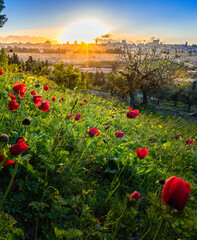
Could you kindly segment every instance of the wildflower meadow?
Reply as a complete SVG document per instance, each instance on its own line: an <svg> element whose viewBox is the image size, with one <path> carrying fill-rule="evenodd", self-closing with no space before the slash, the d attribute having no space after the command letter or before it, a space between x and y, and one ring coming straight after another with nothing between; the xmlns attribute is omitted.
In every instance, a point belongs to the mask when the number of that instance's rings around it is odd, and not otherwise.
<svg viewBox="0 0 197 240"><path fill-rule="evenodd" d="M1 108L0 135L0 220L0 239L4 240L19 239L40 239L57 240L61 239L92 240L122 240L127 239L138 240L167 240L182 239L195 240L197 235L197 153L196 149L197 133L197 127L196 122L168 116L143 108L134 108L114 99L107 99L90 94L86 91L71 90L61 87L43 77L37 77L26 75L4 73L0 71L0 104Z"/></svg>

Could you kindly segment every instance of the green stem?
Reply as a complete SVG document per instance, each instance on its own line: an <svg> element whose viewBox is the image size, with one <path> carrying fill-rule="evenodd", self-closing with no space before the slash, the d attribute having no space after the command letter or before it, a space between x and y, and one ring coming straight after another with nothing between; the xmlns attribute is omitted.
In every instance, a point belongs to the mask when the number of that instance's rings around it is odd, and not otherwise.
<svg viewBox="0 0 197 240"><path fill-rule="evenodd" d="M142 237L140 240L146 239L145 238L149 233L152 229L152 223L150 227Z"/></svg>
<svg viewBox="0 0 197 240"><path fill-rule="evenodd" d="M116 228L114 233L113 236L112 240L115 240L118 233L120 222L122 218L125 214L127 209L127 203L126 205L122 212L120 217L119 218L117 222Z"/></svg>
<svg viewBox="0 0 197 240"><path fill-rule="evenodd" d="M82 154L79 160L80 161L87 150L91 144L94 140L94 138L85 149Z"/></svg>
<svg viewBox="0 0 197 240"><path fill-rule="evenodd" d="M25 126L24 135L25 138L26 136L27 130L27 126Z"/></svg>
<svg viewBox="0 0 197 240"><path fill-rule="evenodd" d="M156 240L160 233L162 229L162 226L164 222L163 218L162 218L159 225L156 233L153 239L154 240Z"/></svg>
<svg viewBox="0 0 197 240"><path fill-rule="evenodd" d="M14 178L16 174L18 167L20 163L20 156L15 166L15 168L11 178L8 186L2 200L1 199L0 205L0 209L1 209L3 204L6 199L12 185L14 180Z"/></svg>
<svg viewBox="0 0 197 240"><path fill-rule="evenodd" d="M36 221L36 225L35 236L35 240L37 240L37 236L38 228L38 222L39 218L37 216Z"/></svg>

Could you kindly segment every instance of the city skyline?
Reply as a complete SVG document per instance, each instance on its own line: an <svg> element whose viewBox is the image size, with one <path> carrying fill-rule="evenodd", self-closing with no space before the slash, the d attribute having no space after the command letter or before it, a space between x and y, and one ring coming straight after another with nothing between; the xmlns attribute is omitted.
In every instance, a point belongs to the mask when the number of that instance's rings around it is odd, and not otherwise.
<svg viewBox="0 0 197 240"><path fill-rule="evenodd" d="M108 34L110 38L115 40L126 39L129 41L148 40L152 37L157 37L168 43L182 43L189 42L190 44L197 43L197 32L196 28L197 18L197 2L193 0L187 1L187 5L183 0L178 1L176 0L172 2L168 0L164 1L146 0L135 1L124 0L120 1L102 0L98 2L86 1L81 1L77 0L74 2L60 0L55 3L51 0L41 2L37 0L25 2L21 0L16 1L15 0L5 1L5 8L2 12L7 15L8 21L0 31L0 36L4 37L8 35L23 36L23 35L44 37L56 40L61 43L68 41L72 42L75 40L79 41L92 42L94 38Z"/></svg>

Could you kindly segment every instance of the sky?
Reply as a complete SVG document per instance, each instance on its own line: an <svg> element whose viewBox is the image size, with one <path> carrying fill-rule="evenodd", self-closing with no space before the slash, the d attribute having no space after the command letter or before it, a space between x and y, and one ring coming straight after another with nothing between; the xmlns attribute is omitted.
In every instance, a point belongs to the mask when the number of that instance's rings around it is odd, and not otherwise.
<svg viewBox="0 0 197 240"><path fill-rule="evenodd" d="M167 43L182 43L189 42L190 44L197 43L197 0L133 0L72 0L55 0L5 0L5 8L2 13L6 14L8 18L7 23L0 30L0 36L13 35L19 35L40 36L55 39L61 42L72 41L76 40L81 41L88 41L101 35L107 34L117 40L122 38L132 41L147 39L154 37L159 38Z"/></svg>

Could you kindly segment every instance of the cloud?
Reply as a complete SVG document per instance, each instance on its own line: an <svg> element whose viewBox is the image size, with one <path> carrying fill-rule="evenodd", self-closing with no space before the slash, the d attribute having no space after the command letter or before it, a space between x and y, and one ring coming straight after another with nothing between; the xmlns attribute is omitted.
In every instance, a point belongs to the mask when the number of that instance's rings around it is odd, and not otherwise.
<svg viewBox="0 0 197 240"><path fill-rule="evenodd" d="M5 37L0 36L0 42L7 43L20 42L25 43L29 42L34 43L43 43L47 41L48 40L53 44L57 44L59 43L55 40L44 37L36 36L30 36L26 35L22 36L13 35L9 35L7 36L3 36Z"/></svg>
<svg viewBox="0 0 197 240"><path fill-rule="evenodd" d="M105 38L113 38L114 35L112 33L108 33L103 35L102 35L98 38L102 38L100 39Z"/></svg>

